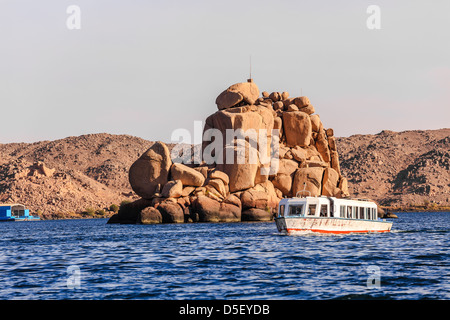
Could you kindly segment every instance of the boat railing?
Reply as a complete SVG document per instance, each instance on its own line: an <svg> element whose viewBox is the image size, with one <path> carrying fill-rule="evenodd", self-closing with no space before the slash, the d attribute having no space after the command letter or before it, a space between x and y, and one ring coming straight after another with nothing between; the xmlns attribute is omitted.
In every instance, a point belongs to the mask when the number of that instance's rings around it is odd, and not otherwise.
<svg viewBox="0 0 450 320"><path fill-rule="evenodd" d="M309 195L310 196L311 196L311 192L307 190L306 189L306 182L304 182L303 185L304 185L304 189L297 192L296 194L296 198L301 198L306 196L299 196L299 194L308 193Z"/></svg>
<svg viewBox="0 0 450 320"><path fill-rule="evenodd" d="M300 193L300 195L303 194L308 193L308 196L311 196L311 192L307 190L300 190L302 191L298 191L296 194L296 198L300 198L305 197L307 196L299 196Z"/></svg>
<svg viewBox="0 0 450 320"><path fill-rule="evenodd" d="M297 193L295 195L296 198L302 198L306 197L304 196L299 197L298 194L301 193L299 194L306 193L306 191L309 195L310 197L311 195L311 191L306 190L306 182L303 182L303 190L297 191Z"/></svg>

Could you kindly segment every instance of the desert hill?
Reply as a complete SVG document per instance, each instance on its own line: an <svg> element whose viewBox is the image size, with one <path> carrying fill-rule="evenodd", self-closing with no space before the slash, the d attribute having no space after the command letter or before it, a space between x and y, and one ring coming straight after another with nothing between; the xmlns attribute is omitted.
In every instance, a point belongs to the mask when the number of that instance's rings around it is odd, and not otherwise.
<svg viewBox="0 0 450 320"><path fill-rule="evenodd" d="M134 201L137 197L132 191L128 179L128 171L133 162L143 154L154 142L126 135L115 135L103 133L85 135L52 141L44 141L33 143L20 143L0 144L0 203L16 202L25 204L34 215L37 211L41 217L49 219L72 217L78 217L89 209L105 209L107 217L110 204L119 204L124 200ZM406 207L410 205L436 204L450 206L450 129L396 132L384 131L375 135L357 135L337 139L341 170L349 181L349 188L352 196L373 198L386 206Z"/></svg>
<svg viewBox="0 0 450 320"><path fill-rule="evenodd" d="M399 132L383 131L375 135L355 135L344 138L339 138L337 142L341 164L341 169L348 179L350 192L356 197L368 197L379 201L382 205L406 208L410 206L433 205L450 206L450 129L446 129L421 131L419 130Z"/></svg>
<svg viewBox="0 0 450 320"><path fill-rule="evenodd" d="M16 202L25 204L33 213L38 212L44 218L76 217L78 213L91 209L96 210L109 208L111 204L119 204L124 200L132 200L133 196L128 181L128 170L133 161L154 143L140 138L124 135L98 134L89 134L76 137L70 137L53 141L44 141L33 143L22 143L0 144L0 203Z"/></svg>

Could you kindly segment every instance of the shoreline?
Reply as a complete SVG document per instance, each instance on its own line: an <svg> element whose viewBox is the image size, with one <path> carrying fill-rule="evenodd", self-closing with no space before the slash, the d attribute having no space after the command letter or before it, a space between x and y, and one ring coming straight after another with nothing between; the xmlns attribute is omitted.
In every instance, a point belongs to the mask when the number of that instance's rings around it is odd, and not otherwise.
<svg viewBox="0 0 450 320"><path fill-rule="evenodd" d="M434 207L436 208L430 207L383 207L385 206L381 207L387 212L396 213L402 212L406 213L421 212L450 212L450 207L445 206L443 207Z"/></svg>
<svg viewBox="0 0 450 320"><path fill-rule="evenodd" d="M450 207L436 208L432 209L432 208L425 209L421 208L402 208L394 207L396 208L386 207L382 207L385 211L393 214L398 213L421 213L444 212L450 212ZM73 215L65 217L45 219L47 218L41 216L39 221L67 220L88 219L105 219L109 220L113 214L112 215L96 216L88 216L81 214L78 216ZM248 222L246 221L240 221L243 222ZM389 218L388 216L384 218ZM271 221L266 221L269 222ZM217 222L220 223L222 222Z"/></svg>

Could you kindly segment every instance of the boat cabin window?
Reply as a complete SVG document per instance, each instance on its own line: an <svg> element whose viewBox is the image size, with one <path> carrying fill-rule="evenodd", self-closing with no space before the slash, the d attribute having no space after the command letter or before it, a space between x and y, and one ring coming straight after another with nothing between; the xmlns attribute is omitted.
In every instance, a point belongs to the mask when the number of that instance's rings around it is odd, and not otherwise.
<svg viewBox="0 0 450 320"><path fill-rule="evenodd" d="M303 208L303 204L297 204L295 205L289 205L289 216L298 216L302 215Z"/></svg>
<svg viewBox="0 0 450 320"><path fill-rule="evenodd" d="M339 211L339 217L343 218L354 219L377 220L377 208L369 208L367 203L358 203L355 205L350 205L340 204L336 207ZM333 213L331 209L330 215L331 217ZM337 212L335 214L337 217ZM322 217L322 212L321 215Z"/></svg>
<svg viewBox="0 0 450 320"><path fill-rule="evenodd" d="M354 209L350 206L348 206L347 209L347 216L345 217L349 218L352 218L352 209Z"/></svg>
<svg viewBox="0 0 450 320"><path fill-rule="evenodd" d="M372 214L372 219L375 220L378 218L377 213L377 209L375 208L371 208Z"/></svg>
<svg viewBox="0 0 450 320"><path fill-rule="evenodd" d="M327 215L328 211L328 206L323 204L323 205L320 206L320 217L327 217L328 213Z"/></svg>
<svg viewBox="0 0 450 320"><path fill-rule="evenodd" d="M359 219L364 219L364 207L359 207Z"/></svg>
<svg viewBox="0 0 450 320"><path fill-rule="evenodd" d="M308 206L308 210L307 215L310 216L315 216L316 212L316 208L318 206L315 204L311 204Z"/></svg>
<svg viewBox="0 0 450 320"><path fill-rule="evenodd" d="M283 217L285 213L285 205L280 205L279 208L278 215L279 217Z"/></svg>
<svg viewBox="0 0 450 320"><path fill-rule="evenodd" d="M11 208L12 217L13 216L17 217L21 217L25 216L25 207L22 205L13 205Z"/></svg>
<svg viewBox="0 0 450 320"><path fill-rule="evenodd" d="M341 205L340 208L340 217L343 218L345 217L345 212L346 210L344 205Z"/></svg>

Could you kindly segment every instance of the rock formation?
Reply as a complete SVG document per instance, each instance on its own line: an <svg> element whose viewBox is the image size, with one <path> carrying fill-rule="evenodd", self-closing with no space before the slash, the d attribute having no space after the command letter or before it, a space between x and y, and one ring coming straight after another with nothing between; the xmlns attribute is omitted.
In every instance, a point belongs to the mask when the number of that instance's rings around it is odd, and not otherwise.
<svg viewBox="0 0 450 320"><path fill-rule="evenodd" d="M167 146L164 143L158 142L151 147L135 162L134 162L129 171L129 178L131 186L136 193L143 198L152 198L154 194L160 192L159 188L168 182L168 176L172 163L170 156L170 152Z"/></svg>
<svg viewBox="0 0 450 320"><path fill-rule="evenodd" d="M161 142L156 143L143 154L130 168L129 179L132 188L142 199L123 207L113 220L124 223L131 221L139 223L225 222L242 221L268 221L272 219L280 199L299 195L349 197L348 182L341 174L333 130L324 127L308 97L298 97L290 98L288 92L263 92L260 98L258 87L251 79L247 82L234 84L221 93L216 100L218 110L205 120L202 149L203 162L195 165L172 163L168 147Z"/></svg>

